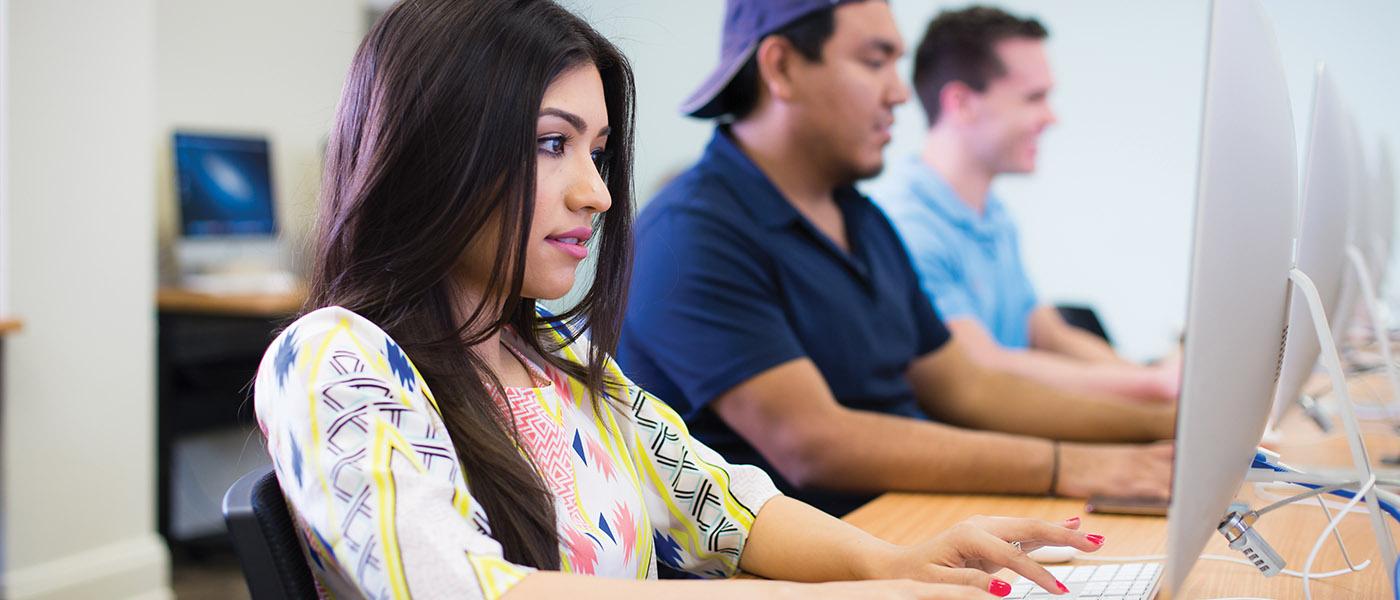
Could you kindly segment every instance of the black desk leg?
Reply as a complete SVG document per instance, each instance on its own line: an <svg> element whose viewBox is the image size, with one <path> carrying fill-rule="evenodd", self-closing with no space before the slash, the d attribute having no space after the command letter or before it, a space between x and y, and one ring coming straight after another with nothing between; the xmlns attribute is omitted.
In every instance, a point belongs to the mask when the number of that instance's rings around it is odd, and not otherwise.
<svg viewBox="0 0 1400 600"><path fill-rule="evenodd" d="M158 321L157 365L157 404L156 493L157 525L159 534L165 539L168 547L172 546L171 523L171 460L174 388L173 381L174 374L168 353L170 349L168 319L160 314Z"/></svg>

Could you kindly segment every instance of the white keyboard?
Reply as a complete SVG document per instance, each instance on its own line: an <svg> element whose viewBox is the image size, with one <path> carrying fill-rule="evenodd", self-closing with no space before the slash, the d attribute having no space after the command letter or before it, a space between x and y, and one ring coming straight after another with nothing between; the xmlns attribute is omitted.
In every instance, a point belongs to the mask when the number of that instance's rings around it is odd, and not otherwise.
<svg viewBox="0 0 1400 600"><path fill-rule="evenodd" d="M1013 583L1011 592L1006 598L1010 600L1072 600L1076 599L1093 600L1151 600L1157 592L1161 574L1161 565L1157 563L1127 563L1115 564L1046 567L1050 572L1070 589L1070 595L1053 595L1026 579Z"/></svg>

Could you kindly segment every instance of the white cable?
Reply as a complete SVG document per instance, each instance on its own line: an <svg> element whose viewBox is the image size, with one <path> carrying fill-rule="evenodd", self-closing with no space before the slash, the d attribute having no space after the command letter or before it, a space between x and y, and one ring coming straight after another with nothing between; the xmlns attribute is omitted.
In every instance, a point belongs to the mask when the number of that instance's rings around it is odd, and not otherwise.
<svg viewBox="0 0 1400 600"><path fill-rule="evenodd" d="M1150 555L1103 557L1088 555L1075 556L1076 560L1129 563L1134 562L1159 562L1166 559L1166 555ZM1349 569L1342 569L1320 573L1312 574L1310 579L1324 579L1344 575L1365 569L1371 564L1371 560L1367 560L1358 564L1355 570ZM1209 554L1202 554L1199 559L1234 563L1252 567L1257 569L1254 564L1244 559L1232 556ZM1290 577L1303 578L1305 573L1289 569L1282 569L1281 573Z"/></svg>
<svg viewBox="0 0 1400 600"><path fill-rule="evenodd" d="M1310 552L1303 568L1303 584L1306 600L1312 600L1310 584L1312 578L1311 569L1319 551L1328 536L1339 524L1356 504L1360 502L1376 483L1376 478L1373 473L1364 485L1358 489L1352 499L1342 511L1332 518L1317 539Z"/></svg>
<svg viewBox="0 0 1400 600"><path fill-rule="evenodd" d="M1287 445L1291 448L1302 446L1315 445L1334 442L1337 439L1345 437L1345 432L1339 432L1335 431L1331 433L1321 434L1304 439L1297 439L1290 437L1287 440Z"/></svg>
<svg viewBox="0 0 1400 600"><path fill-rule="evenodd" d="M1269 491L1267 488L1281 487L1287 487L1294 488L1293 484L1285 483L1275 483L1255 482L1255 492L1261 499L1271 502L1281 500L1290 496L1288 496ZM1324 499L1327 507L1333 510L1342 510L1347 503L1330 499ZM1349 514L1360 514L1364 515L1369 514L1370 510L1367 506L1356 506L1350 510Z"/></svg>
<svg viewBox="0 0 1400 600"><path fill-rule="evenodd" d="M1313 579L1325 579L1339 576L1361 571L1366 568L1372 563L1369 559L1358 564L1354 570L1349 568L1335 570L1321 573L1317 573L1305 576L1305 572L1296 571L1291 569L1284 569L1280 571L1282 574L1296 578ZM1254 564L1244 559L1232 556L1212 555L1201 555L1202 559L1214 560L1226 562L1231 562L1257 568Z"/></svg>

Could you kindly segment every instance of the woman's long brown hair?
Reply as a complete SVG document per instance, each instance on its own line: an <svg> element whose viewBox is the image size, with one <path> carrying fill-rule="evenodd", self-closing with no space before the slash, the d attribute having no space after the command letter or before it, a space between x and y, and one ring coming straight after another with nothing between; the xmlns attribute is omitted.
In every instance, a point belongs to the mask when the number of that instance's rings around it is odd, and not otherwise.
<svg viewBox="0 0 1400 600"><path fill-rule="evenodd" d="M539 356L582 381L600 398L605 389L605 359L618 345L630 267L634 87L631 70L622 54L585 22L549 0L401 0L376 23L357 51L349 72L328 146L307 310L338 304L365 317L388 332L413 360L432 391L475 499L481 503L507 560L544 569L559 569L560 561L553 497L533 465L520 452L513 420L499 409L491 394L500 382L470 348L509 325ZM561 74L589 63L600 69L612 134L601 171L612 198L612 210L597 218L594 246L597 259L590 289L574 307L547 322L536 315L535 299L520 296L535 195L538 112L547 86ZM498 240L484 297L461 323L458 310L463 299L451 276L472 239ZM561 344L545 333L556 322L569 342L586 330L593 346L584 366L552 357Z"/></svg>

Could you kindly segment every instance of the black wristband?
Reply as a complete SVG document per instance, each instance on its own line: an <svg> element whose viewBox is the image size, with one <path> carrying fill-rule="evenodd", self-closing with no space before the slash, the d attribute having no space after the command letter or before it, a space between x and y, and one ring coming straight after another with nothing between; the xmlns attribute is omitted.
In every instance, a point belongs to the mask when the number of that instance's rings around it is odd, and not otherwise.
<svg viewBox="0 0 1400 600"><path fill-rule="evenodd" d="M1050 483L1047 495L1052 497L1056 495L1056 490L1058 482L1060 462L1060 443L1057 439L1052 442L1052 469Z"/></svg>

